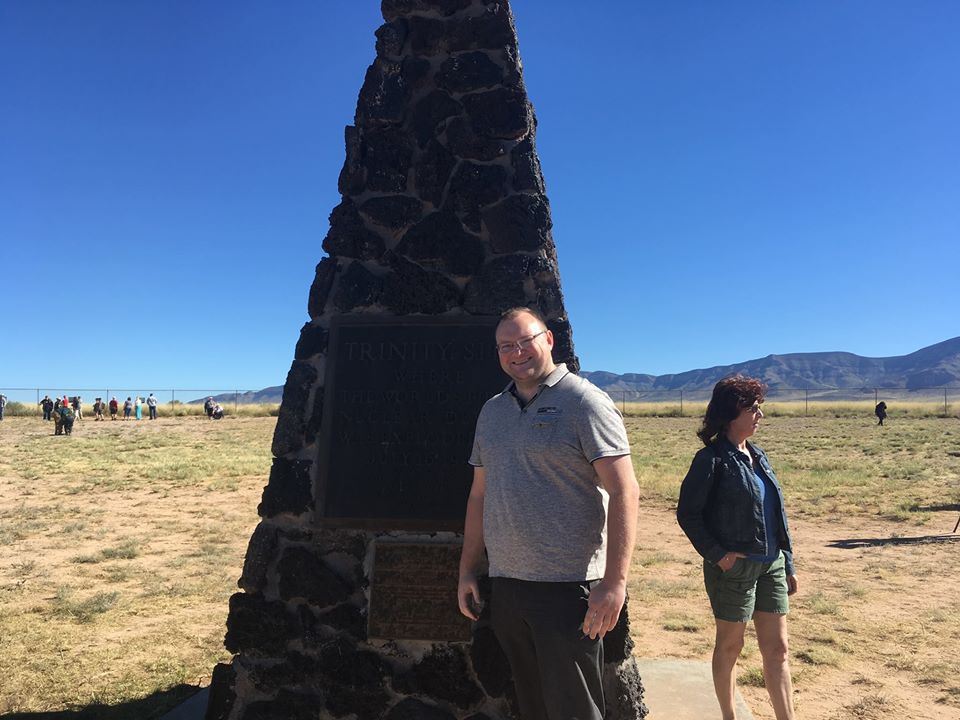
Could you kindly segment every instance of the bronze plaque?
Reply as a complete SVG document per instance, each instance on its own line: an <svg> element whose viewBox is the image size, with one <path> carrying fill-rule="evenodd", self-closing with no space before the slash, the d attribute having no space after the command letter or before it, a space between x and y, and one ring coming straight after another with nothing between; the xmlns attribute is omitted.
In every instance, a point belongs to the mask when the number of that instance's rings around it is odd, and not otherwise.
<svg viewBox="0 0 960 720"><path fill-rule="evenodd" d="M458 572L461 544L445 544L376 542L368 614L368 637L379 639L407 639L437 641L468 641L471 637L471 622L459 612L457 598Z"/></svg>
<svg viewBox="0 0 960 720"><path fill-rule="evenodd" d="M473 472L468 463L477 417L484 402L504 388L509 379L499 367L494 338L495 318L338 316L332 320L327 362L317 484L317 520L322 526L432 531L461 529Z"/></svg>

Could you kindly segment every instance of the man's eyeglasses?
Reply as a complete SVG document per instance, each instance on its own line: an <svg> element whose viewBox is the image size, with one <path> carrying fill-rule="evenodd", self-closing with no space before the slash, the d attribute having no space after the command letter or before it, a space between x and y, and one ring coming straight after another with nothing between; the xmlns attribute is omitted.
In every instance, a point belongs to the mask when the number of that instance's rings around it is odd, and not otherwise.
<svg viewBox="0 0 960 720"><path fill-rule="evenodd" d="M756 414L761 411L761 408L759 403L754 403L753 405L747 408L747 411L751 413L752 414Z"/></svg>
<svg viewBox="0 0 960 720"><path fill-rule="evenodd" d="M499 354L510 354L517 351L523 351L530 347L534 340L548 331L546 329L526 338L522 338L515 342L506 342L497 344L496 347Z"/></svg>

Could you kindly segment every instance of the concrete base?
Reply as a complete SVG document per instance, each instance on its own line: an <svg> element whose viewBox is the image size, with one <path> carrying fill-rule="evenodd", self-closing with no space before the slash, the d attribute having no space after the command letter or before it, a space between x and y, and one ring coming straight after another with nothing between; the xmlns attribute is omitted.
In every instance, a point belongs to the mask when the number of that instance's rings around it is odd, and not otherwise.
<svg viewBox="0 0 960 720"><path fill-rule="evenodd" d="M720 710L714 691L710 662L673 659L641 659L637 659L644 690L644 701L649 710L648 720L721 720ZM738 691L736 695L736 706L737 720L753 720L752 714Z"/></svg>
<svg viewBox="0 0 960 720"><path fill-rule="evenodd" d="M183 703L172 710L168 713L162 716L160 720L203 720L206 710L209 694L209 688L203 688Z"/></svg>
<svg viewBox="0 0 960 720"><path fill-rule="evenodd" d="M713 687L709 662L671 659L638 659L637 663L644 689L644 701L649 710L648 720L719 720L720 713ZM210 690L206 687L164 716L160 720L203 720ZM738 691L736 699L737 720L753 720L753 716Z"/></svg>

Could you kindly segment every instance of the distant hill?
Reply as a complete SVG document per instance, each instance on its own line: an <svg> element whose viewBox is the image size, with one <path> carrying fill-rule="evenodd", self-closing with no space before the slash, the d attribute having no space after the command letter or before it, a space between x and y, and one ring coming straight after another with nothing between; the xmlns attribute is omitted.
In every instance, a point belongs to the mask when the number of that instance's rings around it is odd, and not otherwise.
<svg viewBox="0 0 960 720"><path fill-rule="evenodd" d="M769 385L772 391L782 388L807 389L821 391L843 388L857 389L892 388L916 389L947 386L960 386L960 336L905 355L882 358L869 358L845 352L799 353L769 356L739 363L658 376L647 374L628 373L620 375L603 371L585 371L581 374L606 391L635 391L653 394L683 391L692 397L708 394L719 379L737 373L759 378ZM239 394L239 403L280 403L284 386L273 386L257 391L250 391ZM214 396L220 403L234 403L234 393ZM191 403L202 403L205 398L201 398Z"/></svg>
<svg viewBox="0 0 960 720"><path fill-rule="evenodd" d="M600 371L581 373L604 390L676 392L682 390L696 396L699 392L708 393L719 379L737 373L761 379L774 391L779 388L809 389L814 391L841 388L905 388L910 390L945 386L960 386L960 336L902 356L879 358L868 358L845 352L801 353L774 355L734 364L659 376L629 373L621 375Z"/></svg>
<svg viewBox="0 0 960 720"><path fill-rule="evenodd" d="M248 391L241 393L225 393L213 396L216 401L222 404L230 404L234 403L235 399L241 404L280 403L282 398L283 385L279 386L268 387L258 391ZM202 404L206 399L206 397L192 400L186 404Z"/></svg>

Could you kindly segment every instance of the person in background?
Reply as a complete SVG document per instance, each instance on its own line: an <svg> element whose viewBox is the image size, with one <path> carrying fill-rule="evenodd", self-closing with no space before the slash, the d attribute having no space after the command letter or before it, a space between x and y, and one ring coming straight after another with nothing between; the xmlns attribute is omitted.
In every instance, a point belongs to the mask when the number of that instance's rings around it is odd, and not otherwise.
<svg viewBox="0 0 960 720"><path fill-rule="evenodd" d="M149 417L152 421L157 419L157 407L158 403L156 398L153 393L150 393L146 401L149 413Z"/></svg>
<svg viewBox="0 0 960 720"><path fill-rule="evenodd" d="M62 433L66 435L71 435L75 419L75 412L70 402L62 403L59 411L61 417Z"/></svg>
<svg viewBox="0 0 960 720"><path fill-rule="evenodd" d="M123 407L123 416L124 422L130 418L133 408L133 403L131 397L128 396L124 402Z"/></svg>
<svg viewBox="0 0 960 720"><path fill-rule="evenodd" d="M112 397L108 404L109 411L111 420L116 420L119 409L119 404L116 397Z"/></svg>
<svg viewBox="0 0 960 720"><path fill-rule="evenodd" d="M211 419L213 414L215 404L216 404L212 396L208 396L204 403L204 409L208 418Z"/></svg>
<svg viewBox="0 0 960 720"><path fill-rule="evenodd" d="M0 394L0 421L2 421L4 417L5 410L7 403L7 398L4 394Z"/></svg>
<svg viewBox="0 0 960 720"><path fill-rule="evenodd" d="M61 435L63 432L63 428L62 417L60 413L60 410L63 404L62 400L59 397L53 402L52 417L55 427L55 435Z"/></svg>
<svg viewBox="0 0 960 720"><path fill-rule="evenodd" d="M95 421L103 420L103 403L101 397L96 397L93 407Z"/></svg>
<svg viewBox="0 0 960 720"><path fill-rule="evenodd" d="M142 419L142 398L138 395L135 400L135 419L139 421Z"/></svg>
<svg viewBox="0 0 960 720"><path fill-rule="evenodd" d="M83 419L81 398L79 395L72 398L71 403L72 407L74 411L75 420L80 421Z"/></svg>
<svg viewBox="0 0 960 720"><path fill-rule="evenodd" d="M214 402L213 406L210 413L210 417L215 420L222 419L224 415L224 411L218 402Z"/></svg>
<svg viewBox="0 0 960 720"><path fill-rule="evenodd" d="M758 380L737 375L717 382L697 435L706 447L697 452L681 486L677 512L678 522L703 561L704 583L715 619L716 632L712 663L713 682L724 720L735 720L736 663L744 643L746 623L753 619L762 661L764 680L777 720L794 720L787 626L788 596L798 591L792 544L780 486L765 453L747 440L757 431L764 412L760 409L768 388Z"/></svg>
<svg viewBox="0 0 960 720"><path fill-rule="evenodd" d="M43 400L39 403L43 412L43 420L47 421L51 420L54 407L54 401L47 395L45 395Z"/></svg>
<svg viewBox="0 0 960 720"><path fill-rule="evenodd" d="M887 416L887 406L884 401L880 401L875 408L875 414L878 419L878 425L882 426Z"/></svg>

